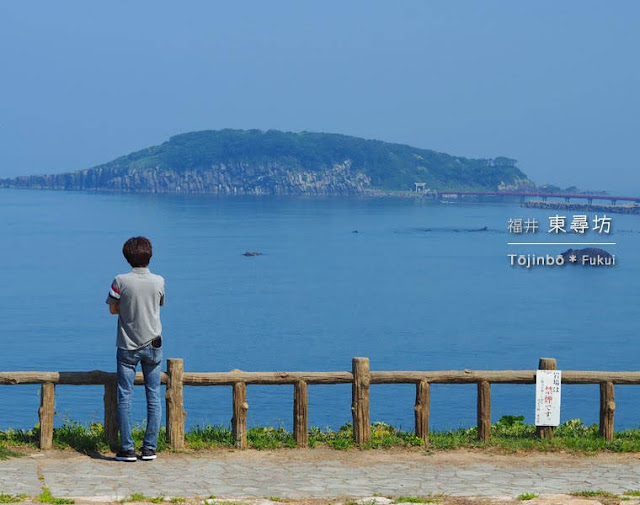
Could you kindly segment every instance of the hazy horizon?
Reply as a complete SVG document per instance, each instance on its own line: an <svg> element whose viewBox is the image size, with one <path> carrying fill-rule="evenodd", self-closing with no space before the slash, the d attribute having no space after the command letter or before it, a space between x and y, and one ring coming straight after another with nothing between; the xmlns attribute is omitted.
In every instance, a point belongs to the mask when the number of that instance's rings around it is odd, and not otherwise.
<svg viewBox="0 0 640 505"><path fill-rule="evenodd" d="M525 4L504 1L470 2L326 2L306 5L290 1L219 4L197 1L179 5L166 2L112 2L107 6L71 1L62 5L40 1L0 3L0 40L6 49L0 55L4 78L0 84L0 178L65 172L90 168L189 131L229 128L338 133L404 144L470 158L510 157L536 183L640 195L640 176L633 163L640 109L637 90L640 73L634 53L639 44L640 4L623 0L613 8L593 1Z"/></svg>

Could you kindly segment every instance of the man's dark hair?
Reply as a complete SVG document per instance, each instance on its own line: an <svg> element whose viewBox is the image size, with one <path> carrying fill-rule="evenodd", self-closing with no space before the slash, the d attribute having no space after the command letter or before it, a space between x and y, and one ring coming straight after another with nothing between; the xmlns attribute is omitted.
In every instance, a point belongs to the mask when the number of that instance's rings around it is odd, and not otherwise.
<svg viewBox="0 0 640 505"><path fill-rule="evenodd" d="M126 241L123 247L123 253L129 264L133 267L147 267L152 256L152 246L150 240L145 237L140 236L138 237L132 237Z"/></svg>

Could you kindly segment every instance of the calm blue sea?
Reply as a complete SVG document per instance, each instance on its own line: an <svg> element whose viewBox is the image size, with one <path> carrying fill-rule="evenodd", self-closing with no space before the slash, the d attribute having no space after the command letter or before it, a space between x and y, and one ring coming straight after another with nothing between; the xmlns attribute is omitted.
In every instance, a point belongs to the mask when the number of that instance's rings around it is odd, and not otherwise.
<svg viewBox="0 0 640 505"><path fill-rule="evenodd" d="M183 357L187 371L350 370L352 356L369 356L372 370L500 369L534 369L541 356L557 357L559 369L640 370L639 319L640 291L640 216L613 215L613 233L605 238L618 244L607 249L616 254L617 267L592 270L580 267L521 269L508 266L507 252L541 253L563 251L566 246L508 246L506 242L520 238L507 233L508 218L529 217L540 220L541 231L531 239L546 240L550 211L523 209L515 204L468 203L450 204L386 198L353 199L219 198L209 196L98 194L0 189L0 312L0 370L115 370L115 321L104 302L113 275L130 270L121 254L122 243L131 235L147 235L155 244L151 270L166 277L166 304L162 312L166 357ZM474 385L435 385L432 389L432 429L474 426L476 413ZM292 386L248 386L249 425L291 425ZM371 418L412 430L415 389L410 385L372 385ZM229 424L231 413L231 387L186 388L187 424ZM350 420L350 385L310 387L310 425L337 427ZM38 386L0 386L0 429L32 427L37 420ZM68 418L82 422L102 419L102 387L58 386L56 423ZM493 421L505 414L524 415L533 422L534 390L533 386L492 386ZM598 422L598 386L564 386L562 420L580 417L587 423ZM640 387L617 386L616 428L640 426ZM135 418L144 420L144 390L136 389ZM244 251L261 251L263 256L245 258ZM582 240L603 239L590 231Z"/></svg>

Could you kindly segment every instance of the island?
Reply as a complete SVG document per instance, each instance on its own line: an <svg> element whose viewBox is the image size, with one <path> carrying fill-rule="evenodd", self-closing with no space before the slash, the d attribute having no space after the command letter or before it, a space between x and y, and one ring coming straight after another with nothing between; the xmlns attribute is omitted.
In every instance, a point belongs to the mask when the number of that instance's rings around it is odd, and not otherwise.
<svg viewBox="0 0 640 505"><path fill-rule="evenodd" d="M144 149L92 168L56 174L22 176L10 179L0 179L0 187L70 190L169 193L206 193L224 195L360 195L378 192L440 191L450 189L480 191L516 190L535 186L511 158L502 157L487 159L472 159L405 145L331 133L296 132L225 129L193 132L174 136L162 144Z"/></svg>

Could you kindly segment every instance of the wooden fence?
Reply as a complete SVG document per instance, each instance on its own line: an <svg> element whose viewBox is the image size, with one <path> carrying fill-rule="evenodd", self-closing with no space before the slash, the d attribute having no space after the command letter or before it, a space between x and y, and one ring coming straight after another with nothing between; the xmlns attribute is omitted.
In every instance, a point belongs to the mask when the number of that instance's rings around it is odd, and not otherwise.
<svg viewBox="0 0 640 505"><path fill-rule="evenodd" d="M355 357L352 361L352 371L318 372L184 372L183 359L167 359L167 371L161 373L161 383L166 385L166 440L172 449L184 448L185 418L183 386L233 386L233 416L231 421L236 447L247 448L247 385L279 385L290 384L294 386L293 425L294 436L299 448L308 446L308 385L352 383L352 401L353 435L356 444L361 447L370 441L369 391L371 384L416 384L415 415L415 434L427 442L429 437L430 384L477 384L477 423L479 440L486 441L490 440L491 414L491 384L535 384L537 370L471 371L370 371L369 358ZM104 424L106 436L110 444L117 445L117 393L116 374L99 371L85 372L0 372L0 385L41 384L41 404L39 409L40 429L40 448L46 449L52 448L56 385L104 385ZM615 409L614 384L640 384L640 372L574 371L562 370L562 384L600 384L600 435L612 441ZM540 358L539 369L556 369L556 360L552 358ZM553 427L538 428L538 435L544 439L553 436ZM134 384L143 384L142 373L138 373Z"/></svg>

